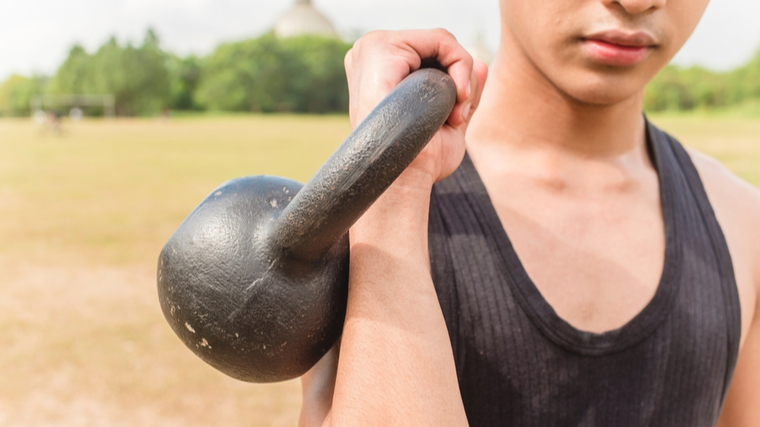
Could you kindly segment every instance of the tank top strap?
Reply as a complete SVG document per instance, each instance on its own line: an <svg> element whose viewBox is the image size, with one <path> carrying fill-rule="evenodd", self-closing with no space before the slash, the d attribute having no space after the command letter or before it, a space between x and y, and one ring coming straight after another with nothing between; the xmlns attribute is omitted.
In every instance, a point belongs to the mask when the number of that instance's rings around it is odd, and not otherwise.
<svg viewBox="0 0 760 427"><path fill-rule="evenodd" d="M739 350L741 337L741 308L732 260L726 240L709 199L700 176L690 156L682 144L647 121L647 131L650 139L658 144L662 152L676 162L683 175L688 188L695 200L702 219L708 231L710 240L714 253L717 258L720 275L722 279L722 291L727 310L727 340L729 360L735 361L726 367L723 396L724 400L730 384Z"/></svg>

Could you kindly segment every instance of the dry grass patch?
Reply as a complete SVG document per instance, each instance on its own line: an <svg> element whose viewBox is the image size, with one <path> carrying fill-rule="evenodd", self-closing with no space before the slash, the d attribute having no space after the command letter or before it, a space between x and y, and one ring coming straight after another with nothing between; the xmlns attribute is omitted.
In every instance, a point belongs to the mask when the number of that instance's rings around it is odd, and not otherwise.
<svg viewBox="0 0 760 427"><path fill-rule="evenodd" d="M155 291L155 263L162 245L191 210L220 183L235 177L254 174L275 174L305 181L350 132L346 117L249 117L169 121L143 120L93 121L67 125L63 137L42 132L26 120L0 120L0 328L6 332L4 351L0 353L0 426L148 426L157 425L294 426L300 405L300 386L295 382L272 385L249 385L227 378L193 356L172 333L161 314Z"/></svg>

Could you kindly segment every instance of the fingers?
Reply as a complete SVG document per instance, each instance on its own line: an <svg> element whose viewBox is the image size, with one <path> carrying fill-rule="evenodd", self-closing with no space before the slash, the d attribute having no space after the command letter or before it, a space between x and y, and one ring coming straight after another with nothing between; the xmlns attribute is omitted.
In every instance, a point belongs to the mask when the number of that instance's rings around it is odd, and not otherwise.
<svg viewBox="0 0 760 427"><path fill-rule="evenodd" d="M369 33L358 41L345 57L345 64L351 97L350 102L351 123L355 126L404 78L421 67L423 59L434 59L446 70L456 85L457 95L457 104L449 120L449 125L458 126L467 121L462 117L469 115L482 87L477 80L477 73L474 73L474 62L470 54L459 44L451 33L442 29L387 32L389 31L377 31Z"/></svg>
<svg viewBox="0 0 760 427"><path fill-rule="evenodd" d="M457 41L451 33L443 29L417 30L398 33L399 40L392 40L401 46L405 45L412 49L416 55L415 62L409 71L413 72L420 68L422 59L435 59L448 73L454 81L457 88L457 102L462 103L469 99L469 85L473 64L473 58Z"/></svg>

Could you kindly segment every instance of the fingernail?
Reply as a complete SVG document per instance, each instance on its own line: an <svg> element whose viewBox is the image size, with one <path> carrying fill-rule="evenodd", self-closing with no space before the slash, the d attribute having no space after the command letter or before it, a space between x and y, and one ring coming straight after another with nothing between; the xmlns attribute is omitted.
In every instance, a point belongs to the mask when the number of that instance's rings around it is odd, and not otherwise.
<svg viewBox="0 0 760 427"><path fill-rule="evenodd" d="M474 69L471 74L471 76L467 89L467 94L469 98L475 90L475 88L477 84L477 77L475 74Z"/></svg>
<svg viewBox="0 0 760 427"><path fill-rule="evenodd" d="M468 121L471 110L472 104L469 102L468 101L464 107L463 106L462 113L462 118L465 122Z"/></svg>

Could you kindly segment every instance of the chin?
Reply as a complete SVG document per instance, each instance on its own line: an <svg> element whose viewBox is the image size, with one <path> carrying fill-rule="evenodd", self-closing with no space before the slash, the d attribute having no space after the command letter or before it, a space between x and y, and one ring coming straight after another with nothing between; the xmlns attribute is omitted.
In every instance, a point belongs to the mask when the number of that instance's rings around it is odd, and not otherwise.
<svg viewBox="0 0 760 427"><path fill-rule="evenodd" d="M642 94L648 80L644 80L639 76L634 77L623 74L610 75L609 73L601 73L595 72L588 75L566 75L554 81L554 85L569 99L580 104L599 106L611 106L638 98Z"/></svg>

